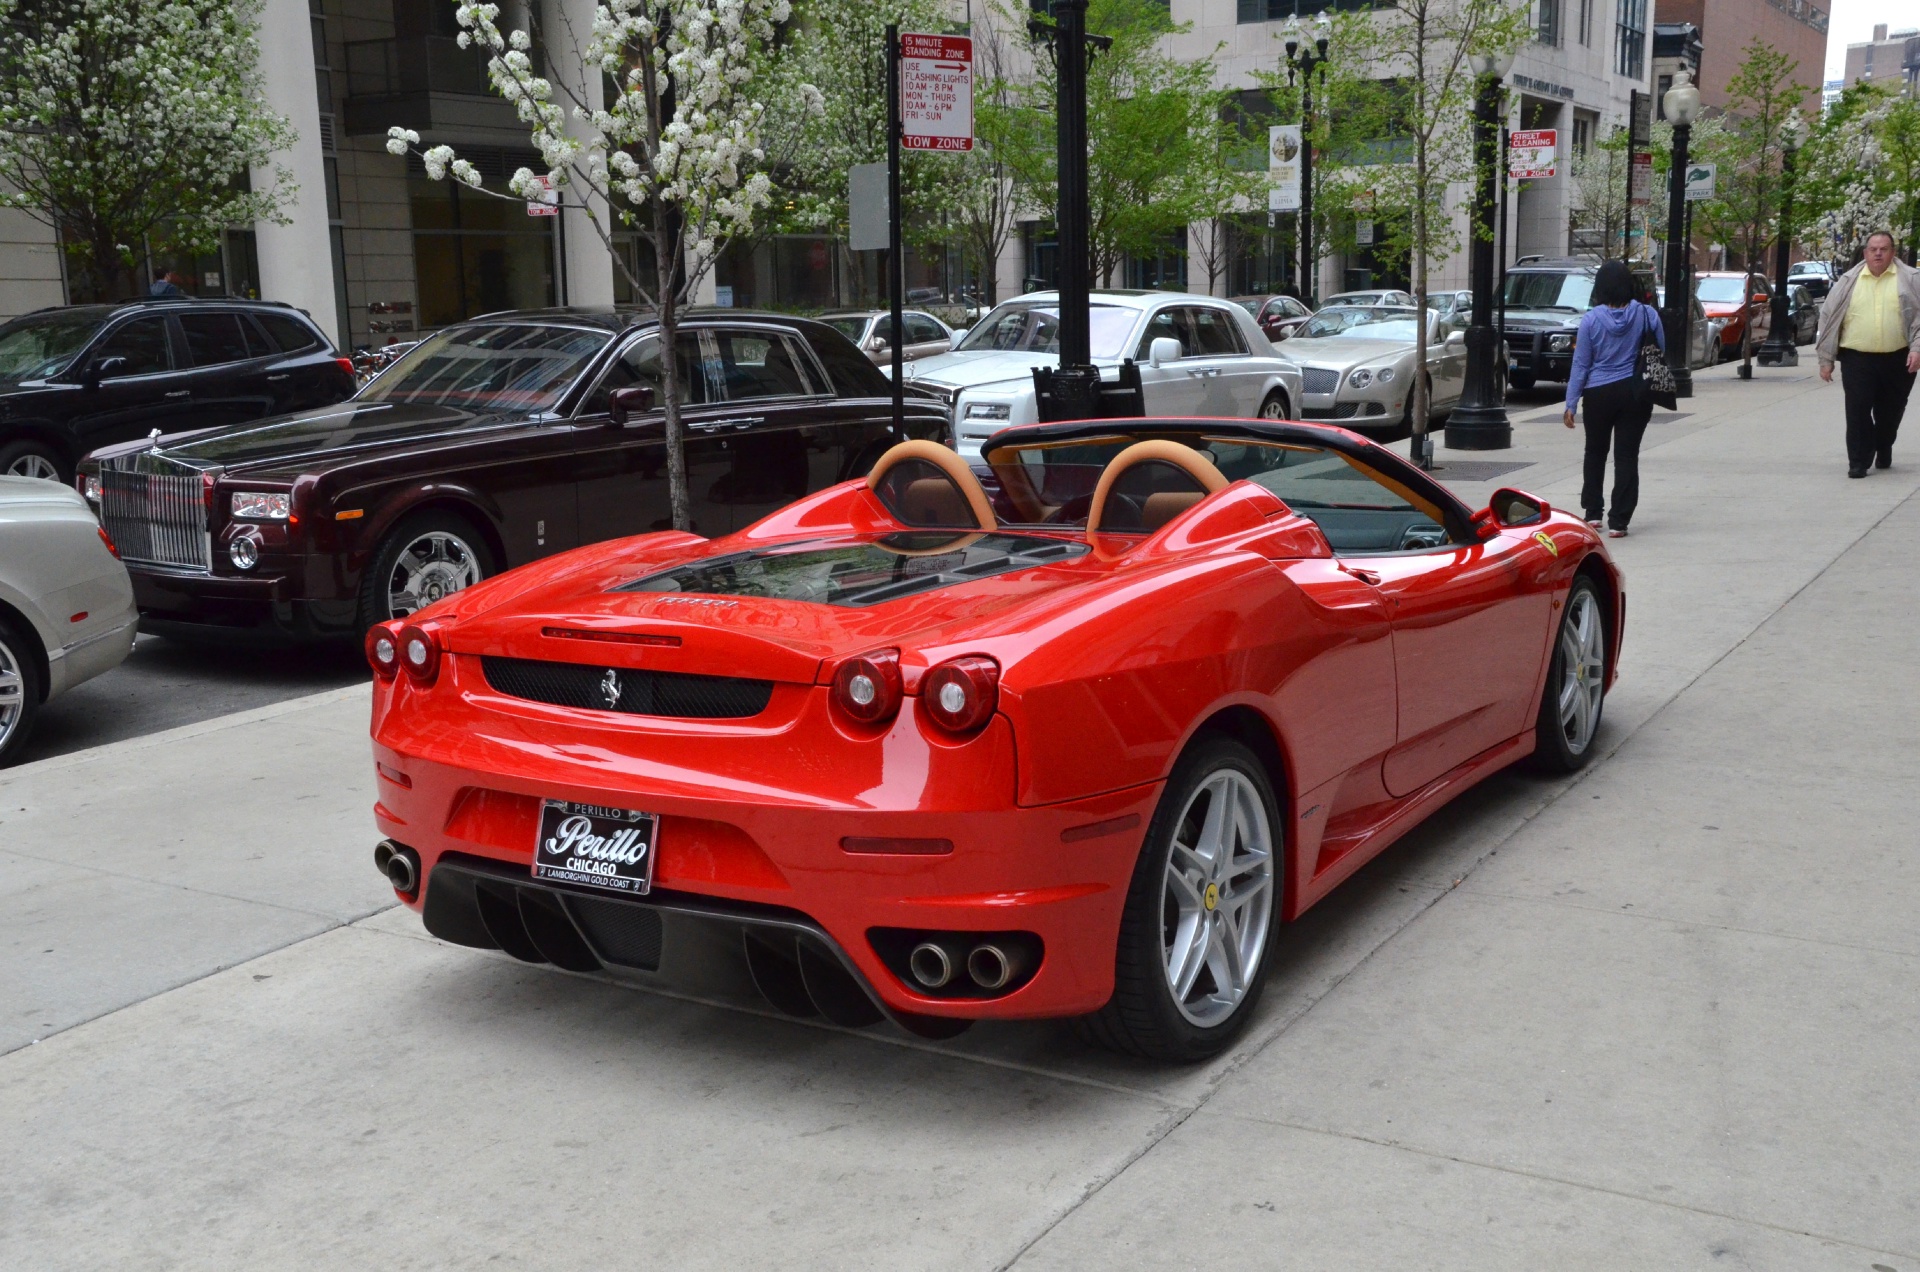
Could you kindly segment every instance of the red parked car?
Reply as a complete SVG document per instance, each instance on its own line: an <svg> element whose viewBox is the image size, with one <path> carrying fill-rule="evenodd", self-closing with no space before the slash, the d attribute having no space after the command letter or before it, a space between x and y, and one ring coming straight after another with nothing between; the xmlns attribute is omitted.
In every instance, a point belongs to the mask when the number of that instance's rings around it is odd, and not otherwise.
<svg viewBox="0 0 1920 1272"><path fill-rule="evenodd" d="M1248 310L1270 342L1278 343L1292 336L1312 317L1313 311L1297 298L1282 294L1265 294L1231 298L1235 302Z"/></svg>
<svg viewBox="0 0 1920 1272"><path fill-rule="evenodd" d="M1738 271L1703 273L1697 276L1696 294L1708 317L1724 319L1720 337L1722 361L1738 358L1746 323L1753 322L1752 342L1756 350L1771 332L1771 290L1763 278ZM1747 300L1742 304L1743 289Z"/></svg>
<svg viewBox="0 0 1920 1272"><path fill-rule="evenodd" d="M1623 602L1618 572L1587 525L1511 489L1477 512L1395 454L1340 429L1239 419L1098 421L1018 426L989 438L978 470L931 441L901 442L870 471L714 541L670 531L588 546L500 575L369 633L381 868L435 936L569 969L656 974L721 947L687 936L699 924L730 932L765 997L784 1010L853 1026L891 1019L924 1037L956 1034L974 1018L1074 1016L1101 1043L1158 1059L1193 1060L1224 1048L1250 1015L1285 927L1380 851L1470 784L1527 756L1563 772L1586 762L1618 659Z"/></svg>

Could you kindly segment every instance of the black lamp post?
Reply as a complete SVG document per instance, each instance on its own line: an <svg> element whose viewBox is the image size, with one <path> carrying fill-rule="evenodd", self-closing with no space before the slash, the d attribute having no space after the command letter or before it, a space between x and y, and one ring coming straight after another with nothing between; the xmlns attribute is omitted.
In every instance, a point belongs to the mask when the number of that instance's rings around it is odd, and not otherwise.
<svg viewBox="0 0 1920 1272"><path fill-rule="evenodd" d="M1790 261L1792 204L1794 189L1796 153L1803 134L1804 123L1798 109L1791 111L1782 124L1782 202L1775 248L1775 271L1770 335L1757 354L1760 365L1789 367L1798 365L1797 345L1791 319L1787 277Z"/></svg>
<svg viewBox="0 0 1920 1272"><path fill-rule="evenodd" d="M1470 59L1479 81L1474 120L1475 164L1478 178L1471 227L1470 276L1473 299L1472 321L1465 334L1467 360L1461 400L1449 417L1444 432L1446 447L1459 450L1506 449L1512 445L1512 431L1504 405L1502 384L1497 364L1500 338L1493 325L1494 305L1494 220L1496 200L1495 145L1502 107L1501 81L1511 64L1510 53L1474 53Z"/></svg>
<svg viewBox="0 0 1920 1272"><path fill-rule="evenodd" d="M1662 100L1664 114L1673 126L1665 271L1666 310L1664 316L1667 359L1675 381L1677 397L1691 397L1690 341L1692 300L1689 261L1691 251L1689 207L1685 197L1691 124L1698 118L1702 102L1687 68L1681 66Z"/></svg>
<svg viewBox="0 0 1920 1272"><path fill-rule="evenodd" d="M1305 48L1297 1L1294 14L1284 27L1284 45L1288 66L1288 80L1290 87L1295 81L1296 72L1302 76L1302 107L1301 208L1299 213L1300 279L1301 300L1313 308L1317 291L1317 261L1313 253L1312 230L1312 93L1313 73L1326 64L1332 24L1324 10L1318 15L1312 26L1312 51Z"/></svg>

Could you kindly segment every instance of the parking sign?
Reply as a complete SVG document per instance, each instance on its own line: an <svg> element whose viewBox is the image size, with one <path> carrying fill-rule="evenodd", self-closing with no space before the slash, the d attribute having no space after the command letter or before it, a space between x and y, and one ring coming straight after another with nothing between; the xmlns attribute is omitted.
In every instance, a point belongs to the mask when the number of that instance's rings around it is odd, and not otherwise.
<svg viewBox="0 0 1920 1272"><path fill-rule="evenodd" d="M973 148L972 109L972 41L969 37L900 33L900 92L901 146L908 150L969 151Z"/></svg>

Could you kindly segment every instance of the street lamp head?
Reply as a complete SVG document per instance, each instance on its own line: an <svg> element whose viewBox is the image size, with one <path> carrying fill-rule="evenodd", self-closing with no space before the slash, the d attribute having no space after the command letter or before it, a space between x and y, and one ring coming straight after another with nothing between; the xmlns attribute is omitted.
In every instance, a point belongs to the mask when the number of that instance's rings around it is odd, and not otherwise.
<svg viewBox="0 0 1920 1272"><path fill-rule="evenodd" d="M1503 78L1511 67L1513 59L1511 52L1505 51L1488 51L1471 54L1470 62L1477 75L1491 77L1497 80Z"/></svg>
<svg viewBox="0 0 1920 1272"><path fill-rule="evenodd" d="M1676 126L1691 126L1698 118L1701 107L1700 92L1693 86L1691 74L1687 68L1681 67L1676 73L1672 85L1662 99L1664 112L1668 120Z"/></svg>
<svg viewBox="0 0 1920 1272"><path fill-rule="evenodd" d="M1283 28L1284 47L1289 61L1294 60L1300 46L1302 30L1300 20L1297 13L1289 17Z"/></svg>
<svg viewBox="0 0 1920 1272"><path fill-rule="evenodd" d="M1314 40L1319 57L1325 59L1332 32L1332 23L1326 11L1322 10L1315 20L1313 27Z"/></svg>

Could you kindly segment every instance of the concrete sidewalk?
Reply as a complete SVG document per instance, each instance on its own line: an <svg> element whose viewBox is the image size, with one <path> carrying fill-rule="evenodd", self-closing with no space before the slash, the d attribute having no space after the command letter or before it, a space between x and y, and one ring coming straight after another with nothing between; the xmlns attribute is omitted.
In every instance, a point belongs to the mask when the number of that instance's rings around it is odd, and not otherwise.
<svg viewBox="0 0 1920 1272"><path fill-rule="evenodd" d="M1289 930L1260 1016L1236 1052L1200 1069L1167 1071L1081 1050L1058 1025L981 1027L948 1047L770 1019L716 986L713 1005L545 971L428 940L372 874L364 690L343 691L0 774L0 1046L0 1267L604 1266L989 1268L1250 1266L1899 1268L1920 1267L1920 935L1912 759L1920 750L1919 460L1849 483L1839 447L1839 393L1807 375L1744 384L1706 372L1686 420L1650 432L1635 536L1614 545L1629 580L1625 680L1608 702L1602 759L1572 784L1503 775L1458 801ZM1507 483L1576 505L1579 452L1557 422L1520 422L1515 451L1441 459L1530 465L1462 488L1469 499Z"/></svg>

